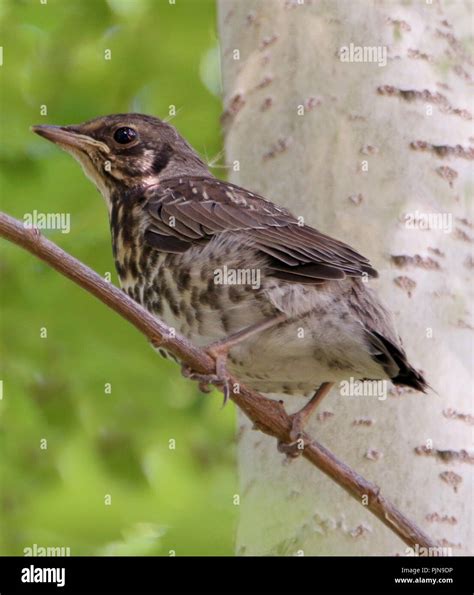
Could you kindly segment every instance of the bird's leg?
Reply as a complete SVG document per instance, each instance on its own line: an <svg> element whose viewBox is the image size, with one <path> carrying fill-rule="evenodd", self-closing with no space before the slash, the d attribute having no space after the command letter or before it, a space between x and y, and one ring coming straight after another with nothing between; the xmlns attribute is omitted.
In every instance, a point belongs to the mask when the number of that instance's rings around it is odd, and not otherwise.
<svg viewBox="0 0 474 595"><path fill-rule="evenodd" d="M290 416L292 427L290 433L290 437L291 443L287 444L280 442L278 445L279 450L293 457L301 455L304 448L304 442L301 438L305 427L309 419L323 399L330 391L334 384L331 382L323 382L310 400L305 404L303 408Z"/></svg>
<svg viewBox="0 0 474 595"><path fill-rule="evenodd" d="M228 336L221 340L209 344L206 348L207 351L214 350L222 350L228 352L230 348L242 342L255 334L259 333L287 320L287 316L282 313L249 326L235 333Z"/></svg>
<svg viewBox="0 0 474 595"><path fill-rule="evenodd" d="M230 396L230 376L227 370L227 360L228 354L231 348L256 334L268 329L288 319L285 314L279 314L265 320L249 326L216 342L209 344L205 349L216 360L216 373L212 375L201 375L195 374L187 369L183 369L183 375L199 381L201 391L206 384L216 383L220 381L223 385L224 389L224 405Z"/></svg>
<svg viewBox="0 0 474 595"><path fill-rule="evenodd" d="M216 359L216 375L224 381L224 406L230 395L230 376L227 370L227 362L228 354L231 348L256 334L273 327L287 319L286 314L279 314L260 322L249 326L237 332L207 346L206 351Z"/></svg>
<svg viewBox="0 0 474 595"><path fill-rule="evenodd" d="M302 434L309 419L323 399L330 391L335 383L329 382L323 382L310 400L295 414L291 415L292 425L292 429L290 433L290 438L293 440L297 440Z"/></svg>

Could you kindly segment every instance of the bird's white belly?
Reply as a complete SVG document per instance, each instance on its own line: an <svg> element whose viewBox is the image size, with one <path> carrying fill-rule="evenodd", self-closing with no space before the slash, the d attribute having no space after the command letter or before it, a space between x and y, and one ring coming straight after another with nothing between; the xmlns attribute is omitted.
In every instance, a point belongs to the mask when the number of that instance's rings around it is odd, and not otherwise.
<svg viewBox="0 0 474 595"><path fill-rule="evenodd" d="M323 382L339 382L348 378L361 379L365 378L378 379L387 378L384 370L372 358L363 341L362 334L355 323L350 333L347 325L338 325L338 320L329 316L326 320L310 318L311 331L302 336L301 332L303 328L297 321L279 329L262 332L261 336L249 340L231 351L232 362L230 368L246 384L262 392L279 392L291 394L307 394L312 392Z"/></svg>
<svg viewBox="0 0 474 595"><path fill-rule="evenodd" d="M347 378L361 379L365 378L380 379L387 377L382 367L373 360L367 347L361 324L354 318L349 318L337 307L330 308L324 295L313 307L311 313L279 326L256 334L230 349L228 365L230 372L248 386L260 391L269 393L310 394L323 382L339 382ZM260 304L250 299L238 304L223 303L231 327L227 333L223 328L220 311L209 308L202 308L199 325L191 325L181 317L175 315L168 306L164 306L162 318L168 325L186 336L196 345L203 346L222 339L231 334L264 320Z"/></svg>

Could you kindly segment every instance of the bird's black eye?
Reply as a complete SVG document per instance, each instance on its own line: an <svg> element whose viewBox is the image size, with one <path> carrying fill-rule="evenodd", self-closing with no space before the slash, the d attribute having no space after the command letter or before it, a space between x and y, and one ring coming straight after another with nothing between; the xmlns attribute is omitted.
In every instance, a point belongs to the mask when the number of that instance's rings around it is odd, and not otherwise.
<svg viewBox="0 0 474 595"><path fill-rule="evenodd" d="M117 143L122 144L127 144L135 140L137 136L137 132L133 128L127 127L121 127L115 131L114 135L114 139Z"/></svg>

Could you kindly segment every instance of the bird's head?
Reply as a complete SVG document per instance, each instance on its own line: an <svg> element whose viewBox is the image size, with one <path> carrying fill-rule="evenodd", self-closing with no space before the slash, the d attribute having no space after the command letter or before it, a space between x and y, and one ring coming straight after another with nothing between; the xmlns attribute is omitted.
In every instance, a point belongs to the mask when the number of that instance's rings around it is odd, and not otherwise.
<svg viewBox="0 0 474 595"><path fill-rule="evenodd" d="M58 126L44 125L33 126L32 131L53 142L76 158L82 166L86 175L93 181L108 203L112 195L125 192L131 188L144 187L158 183L164 179L181 175L210 175L205 164L194 150L174 127L152 116L132 113L105 116L94 119L78 125Z"/></svg>

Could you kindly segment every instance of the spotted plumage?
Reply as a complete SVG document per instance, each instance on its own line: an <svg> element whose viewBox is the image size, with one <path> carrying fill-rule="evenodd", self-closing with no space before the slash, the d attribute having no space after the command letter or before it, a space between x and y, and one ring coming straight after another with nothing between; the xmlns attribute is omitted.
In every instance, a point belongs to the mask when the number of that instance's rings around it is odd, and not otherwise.
<svg viewBox="0 0 474 595"><path fill-rule="evenodd" d="M228 363L231 372L251 387L268 393L309 394L321 384L349 379L390 379L395 383L423 390L427 387L423 376L409 364L388 312L367 284L376 273L367 259L345 244L301 223L287 210L252 192L213 177L200 157L172 126L152 117L138 114L119 114L95 119L77 126L37 126L35 132L55 142L74 156L105 198L108 207L115 264L123 290L154 314L198 345L206 345L273 318L279 320L278 324L254 334L231 348Z"/></svg>

